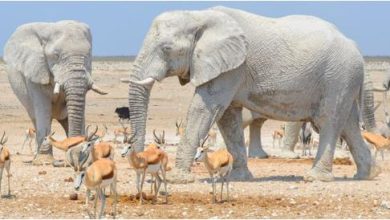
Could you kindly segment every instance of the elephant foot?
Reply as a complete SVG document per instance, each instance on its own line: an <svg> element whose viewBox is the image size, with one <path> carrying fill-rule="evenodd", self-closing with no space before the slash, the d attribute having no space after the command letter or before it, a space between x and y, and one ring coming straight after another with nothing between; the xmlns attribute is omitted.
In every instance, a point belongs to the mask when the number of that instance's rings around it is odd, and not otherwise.
<svg viewBox="0 0 390 220"><path fill-rule="evenodd" d="M378 176L381 172L382 171L381 167L380 167L376 165L372 165L370 171L371 172L358 170L358 172L354 175L354 179L359 180L369 180L373 179Z"/></svg>
<svg viewBox="0 0 390 220"><path fill-rule="evenodd" d="M195 178L194 175L189 172L186 172L181 169L175 168L174 167L171 171L167 172L166 177L168 183L173 184L184 184L191 183L195 182Z"/></svg>
<svg viewBox="0 0 390 220"><path fill-rule="evenodd" d="M288 159L298 159L300 158L299 154L295 153L295 152L290 150L282 149L280 153L276 155L278 157Z"/></svg>
<svg viewBox="0 0 390 220"><path fill-rule="evenodd" d="M55 160L54 159L53 155L49 154L37 154L35 158L33 159L32 164L37 166L42 165L46 165L53 164L51 163Z"/></svg>
<svg viewBox="0 0 390 220"><path fill-rule="evenodd" d="M260 158L258 159L268 158L268 155L262 148L258 147L249 147L248 157L251 158Z"/></svg>
<svg viewBox="0 0 390 220"><path fill-rule="evenodd" d="M318 168L313 167L312 169L308 171L304 177L303 176L304 181L310 182L317 181L329 182L334 180L334 177L332 173L328 171L318 169Z"/></svg>
<svg viewBox="0 0 390 220"><path fill-rule="evenodd" d="M245 181L253 179L253 175L252 174L249 170L247 166L243 167L237 168L233 168L233 169L230 174L228 178L230 179L228 180L239 181Z"/></svg>

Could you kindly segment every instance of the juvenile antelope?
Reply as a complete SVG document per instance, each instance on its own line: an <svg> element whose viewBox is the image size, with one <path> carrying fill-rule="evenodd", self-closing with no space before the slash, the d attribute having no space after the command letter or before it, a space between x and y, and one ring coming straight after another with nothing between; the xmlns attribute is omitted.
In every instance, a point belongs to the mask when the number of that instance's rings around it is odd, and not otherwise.
<svg viewBox="0 0 390 220"><path fill-rule="evenodd" d="M74 182L74 186L76 190L79 190L82 183L85 185L88 190L95 190L97 197L94 202L94 214L93 218L96 218L96 214L97 202L98 198L101 202L101 206L100 211L98 218L101 218L104 212L105 207L105 203L106 197L104 193L104 189L108 186L113 190L114 196L113 211L114 219L116 215L117 195L116 187L117 179L117 172L115 164L113 161L106 159L99 159L91 164L86 170L81 172L77 177ZM86 195L87 204L88 206L89 200L88 191Z"/></svg>
<svg viewBox="0 0 390 220"><path fill-rule="evenodd" d="M204 164L209 173L212 180L213 196L213 203L217 202L216 201L216 182L219 175L222 182L221 191L221 202L223 197L223 189L224 183L226 180L227 188L227 202L229 199L229 180L228 176L229 176L232 169L233 163L233 158L231 154L225 149L219 149L214 152L209 152L208 146L204 146L208 136L203 140L201 140L201 144L198 148L194 160L197 161L203 161Z"/></svg>
<svg viewBox="0 0 390 220"><path fill-rule="evenodd" d="M124 127L124 125L122 128L118 128L114 129L114 143L118 142L117 141L117 137L121 135L123 135L124 138L126 138L129 133L130 135L130 129L128 127Z"/></svg>
<svg viewBox="0 0 390 220"><path fill-rule="evenodd" d="M29 141L29 145L30 153L33 153L32 144L33 141L36 136L36 130L34 128L30 128L26 130L25 131L25 139L23 143L21 148L20 153L22 153L26 142Z"/></svg>
<svg viewBox="0 0 390 220"><path fill-rule="evenodd" d="M5 130L4 132L1 139L0 140L0 195L1 193L1 185L3 173L4 168L5 168L7 172L8 184L8 195L6 196L11 196L10 183L10 176L11 178L10 170L10 166L11 162L10 157L10 153L8 147L5 146L6 141L7 143L8 137L5 137Z"/></svg>
<svg viewBox="0 0 390 220"><path fill-rule="evenodd" d="M167 203L167 195L166 176L163 161L164 155L159 151L151 150L151 149L140 152L137 153L132 145L137 140L134 140L135 134L131 137L126 139L127 146L125 146L122 152L122 157L127 157L129 162L131 166L135 169L137 178L136 180L138 193L140 194L140 204L144 203L143 202L143 186L145 178L146 173L151 174L153 178L160 182L158 184L159 186L161 181L165 182L164 183L165 193L165 203ZM157 183L154 181L154 193L155 191L154 199L157 199L158 192ZM159 172L162 173L162 181L159 175Z"/></svg>
<svg viewBox="0 0 390 220"><path fill-rule="evenodd" d="M285 129L284 125L281 125L279 129L274 130L272 134L273 142L273 147L275 147L275 141L278 140L278 145L280 149L281 143L281 141L284 135Z"/></svg>
<svg viewBox="0 0 390 220"><path fill-rule="evenodd" d="M381 135L370 132L365 131L361 133L363 137L369 144L373 145L376 151L375 152L375 159L376 159L378 151L381 153L382 159L383 161L384 159L384 150L386 149L390 149L390 140L386 138Z"/></svg>

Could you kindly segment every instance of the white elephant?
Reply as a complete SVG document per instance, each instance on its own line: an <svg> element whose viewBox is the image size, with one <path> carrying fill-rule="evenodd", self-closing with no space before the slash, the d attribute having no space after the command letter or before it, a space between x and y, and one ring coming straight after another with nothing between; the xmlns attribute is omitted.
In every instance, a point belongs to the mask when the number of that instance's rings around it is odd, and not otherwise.
<svg viewBox="0 0 390 220"><path fill-rule="evenodd" d="M19 100L27 111L37 132L36 139L39 157L35 157L35 162L39 163L45 160L52 160L52 146L41 147L44 137L50 133L52 119L57 119L69 136L76 136L84 133L86 92L91 89L96 92L102 94L107 94L95 85L91 77L91 66L92 38L90 30L86 24L75 21L61 21L54 23L33 23L25 24L17 28L5 45L4 56L9 81L14 92Z"/></svg>
<svg viewBox="0 0 390 220"><path fill-rule="evenodd" d="M336 140L341 135L349 145L357 167L356 179L371 179L379 173L371 159L369 149L361 137L359 126L359 106L363 91L364 63L362 56L354 43L338 31L334 25L317 18L309 16L290 16L279 18L267 18L239 10L221 7L198 11L177 11L164 13L155 18L145 40L142 48L134 63L129 79L129 100L130 122L137 139L135 145L138 150L143 149L145 138L145 130L150 91L155 81L160 81L169 76L178 76L182 85L189 82L196 87L188 113L185 134L178 147L176 159L176 166L172 173L177 179L192 180L190 169L195 151L201 139L206 136L213 123L217 122L227 147L234 157L233 171L230 178L239 179L247 179L252 177L247 165L247 160L242 127L242 107L247 108L267 118L288 121L310 121L320 133L321 139L318 152L312 168L305 176L306 180L333 181L332 166Z"/></svg>

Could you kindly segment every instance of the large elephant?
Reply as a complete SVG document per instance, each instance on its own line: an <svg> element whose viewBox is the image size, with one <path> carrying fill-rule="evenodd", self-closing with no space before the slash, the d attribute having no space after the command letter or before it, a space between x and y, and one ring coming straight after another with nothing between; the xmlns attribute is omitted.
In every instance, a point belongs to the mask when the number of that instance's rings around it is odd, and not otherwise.
<svg viewBox="0 0 390 220"><path fill-rule="evenodd" d="M86 24L75 21L60 21L55 23L33 23L25 24L17 28L5 45L4 54L9 81L14 92L27 111L37 132L36 140L38 148L34 162L39 163L52 159L52 146L42 146L43 138L51 132L51 120L56 118L65 130L68 136L75 136L84 134L86 92L91 89L100 94L107 94L95 85L91 77L91 68L92 38L90 30Z"/></svg>
<svg viewBox="0 0 390 220"><path fill-rule="evenodd" d="M174 174L179 178L191 179L190 170L193 156L200 140L206 136L213 123L217 122L227 147L234 157L233 171L230 176L235 179L247 179L253 177L248 168L243 131L241 127L243 106L268 118L286 121L311 121L320 133L321 138L318 152L313 165L304 178L308 180L333 180L332 165L336 140L341 134L349 145L357 167L356 179L370 179L379 173L371 159L369 149L362 139L359 128L359 106L363 91L364 65L363 58L353 42L340 33L333 25L315 17L305 16L289 16L275 19L263 17L239 10L221 7L199 11L177 11L164 13L155 18L145 40L142 48L134 63L129 79L129 107L132 130L137 133L135 146L139 150L143 148L145 139L145 129L150 92L155 81L160 81L169 76L178 76L182 85L189 82L196 87L188 112L185 134L178 147Z"/></svg>

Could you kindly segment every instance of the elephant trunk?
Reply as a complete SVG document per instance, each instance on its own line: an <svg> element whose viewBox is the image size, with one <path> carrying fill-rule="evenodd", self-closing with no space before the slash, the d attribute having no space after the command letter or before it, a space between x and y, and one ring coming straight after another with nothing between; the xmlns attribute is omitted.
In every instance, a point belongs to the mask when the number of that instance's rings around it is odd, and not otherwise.
<svg viewBox="0 0 390 220"><path fill-rule="evenodd" d="M68 136L72 137L73 136L84 135L85 113L85 105L86 93L88 86L84 76L80 75L81 76L76 76L67 80L64 84L65 99L68 113L68 126L69 124L68 132Z"/></svg>
<svg viewBox="0 0 390 220"><path fill-rule="evenodd" d="M376 124L374 111L374 99L373 88L373 84L371 80L370 75L368 71L366 71L364 75L363 94L362 100L363 102L362 111L363 121L367 130L370 131L375 131L376 129Z"/></svg>

